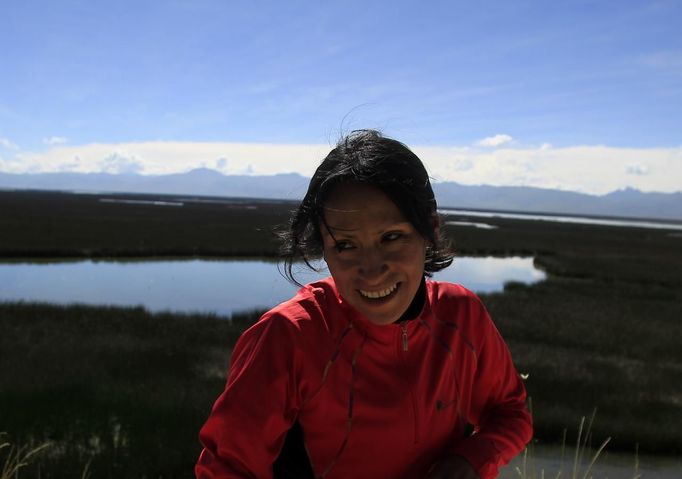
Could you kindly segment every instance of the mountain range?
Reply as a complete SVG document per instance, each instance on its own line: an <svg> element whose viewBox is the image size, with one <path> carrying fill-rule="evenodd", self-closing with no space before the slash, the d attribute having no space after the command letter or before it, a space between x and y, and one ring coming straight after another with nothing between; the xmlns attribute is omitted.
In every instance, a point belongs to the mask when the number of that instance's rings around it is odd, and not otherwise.
<svg viewBox="0 0 682 479"><path fill-rule="evenodd" d="M16 174L0 173L0 189L26 189L92 192L168 194L279 199L297 200L303 197L310 179L295 173L264 176L234 175L224 175L214 170L199 168L185 173L151 176L147 175L98 173L92 174L70 173ZM654 219L682 221L682 192L670 193L647 193L631 188L620 190L604 195L593 195L574 192L530 187L506 187L482 185L474 186L448 182L441 182L432 184L440 207L484 210Z"/></svg>

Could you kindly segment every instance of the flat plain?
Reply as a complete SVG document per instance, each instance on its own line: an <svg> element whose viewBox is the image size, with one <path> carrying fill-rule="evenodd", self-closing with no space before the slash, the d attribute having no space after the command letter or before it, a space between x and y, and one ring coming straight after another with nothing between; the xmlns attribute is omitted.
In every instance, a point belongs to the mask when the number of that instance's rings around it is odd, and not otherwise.
<svg viewBox="0 0 682 479"><path fill-rule="evenodd" d="M638 443L640 452L661 455L682 454L682 235L679 231L492 218L483 220L494 229L449 224L443 227L457 254L480 256L534 256L535 265L547 272L547 280L531 285L508 283L502 293L480 295L508 343L520 373L529 374L526 383L533 404L536 444L559 443L566 428L570 439L580 418L598 408L591 439L596 446L607 436L613 437L608 448L632 453ZM40 468L40 477L72 477L81 474L86 463L95 477L187 477L199 450L196 434L222 387L232 345L242 330L259 317L259 310L229 320L209 315L151 314L140 308L114 308L0 302L0 431L6 431L13 442L32 445L52 440L53 446L31 465L23 477L35 477L30 470ZM0 260L9 262L77 258L248 257L277 257L276 226L285 224L295 203L221 198L185 199L174 197L0 191ZM480 222L460 213L442 219Z"/></svg>

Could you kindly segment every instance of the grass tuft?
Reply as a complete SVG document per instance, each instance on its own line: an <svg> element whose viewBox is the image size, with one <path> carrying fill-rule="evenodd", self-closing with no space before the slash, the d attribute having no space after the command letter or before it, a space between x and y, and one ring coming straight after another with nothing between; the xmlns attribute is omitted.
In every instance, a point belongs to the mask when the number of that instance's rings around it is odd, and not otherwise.
<svg viewBox="0 0 682 479"><path fill-rule="evenodd" d="M520 479L544 479L548 477L559 479L566 477L573 479L592 479L594 475L594 467L611 440L611 436L604 439L596 450L592 450L591 443L593 436L593 426L597 411L595 407L586 425L586 417L582 416L579 422L575 447L573 454L573 459L570 465L570 470L565 470L565 460L567 449L567 430L564 428L561 444L559 465L556 471L550 471L543 468L538 469L536 465L534 446L532 441L523 452L520 465L515 466L514 470ZM639 471L639 445L635 449L632 479L640 479L641 475Z"/></svg>
<svg viewBox="0 0 682 479"><path fill-rule="evenodd" d="M0 461L2 461L2 468L0 471L0 479L15 479L18 475L18 471L30 463L30 459L51 446L49 442L36 447L22 446L18 446L14 445L7 440L0 442ZM0 431L0 439L8 435Z"/></svg>

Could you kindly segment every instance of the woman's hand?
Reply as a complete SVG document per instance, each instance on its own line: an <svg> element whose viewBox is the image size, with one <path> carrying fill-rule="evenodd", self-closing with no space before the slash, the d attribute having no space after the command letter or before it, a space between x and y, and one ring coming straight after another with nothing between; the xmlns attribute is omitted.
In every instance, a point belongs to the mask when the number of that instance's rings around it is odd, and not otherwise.
<svg viewBox="0 0 682 479"><path fill-rule="evenodd" d="M459 456L448 456L433 466L426 479L479 479L477 474L466 460Z"/></svg>

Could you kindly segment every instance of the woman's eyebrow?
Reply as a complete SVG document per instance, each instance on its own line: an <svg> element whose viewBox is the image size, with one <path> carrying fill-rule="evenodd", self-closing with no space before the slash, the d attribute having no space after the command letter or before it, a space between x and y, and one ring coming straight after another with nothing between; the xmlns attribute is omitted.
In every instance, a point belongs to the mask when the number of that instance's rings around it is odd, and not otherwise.
<svg viewBox="0 0 682 479"><path fill-rule="evenodd" d="M332 230L336 228L334 228L330 226L329 225L324 217L323 218L322 216L321 221L327 231L327 232L332 239L335 243L338 243L338 241ZM342 231L344 230L340 230L338 231Z"/></svg>
<svg viewBox="0 0 682 479"><path fill-rule="evenodd" d="M328 206L323 206L323 209L326 210L337 212L347 213L351 213L360 211L362 210L356 209L347 209L335 208Z"/></svg>
<svg viewBox="0 0 682 479"><path fill-rule="evenodd" d="M331 226L327 223L326 222L324 223L326 228L329 232L331 235L332 231L331 230L337 231L340 232L352 232L357 231L360 229L358 228L343 228L335 226Z"/></svg>
<svg viewBox="0 0 682 479"><path fill-rule="evenodd" d="M395 222L391 222L377 227L376 232L381 233L388 231L394 228L400 227L411 226L411 223L408 221L397 221ZM341 228L343 227L329 225L326 221L323 221L324 226L332 237L334 238L333 231L342 233L347 232L353 232L360 231L360 228Z"/></svg>

